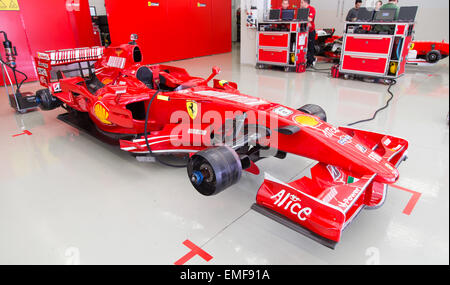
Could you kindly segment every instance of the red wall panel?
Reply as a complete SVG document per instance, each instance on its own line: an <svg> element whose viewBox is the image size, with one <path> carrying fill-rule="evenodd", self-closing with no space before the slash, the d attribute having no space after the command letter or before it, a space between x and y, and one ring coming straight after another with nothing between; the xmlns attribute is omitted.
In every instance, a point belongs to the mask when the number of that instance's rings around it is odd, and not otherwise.
<svg viewBox="0 0 450 285"><path fill-rule="evenodd" d="M208 55L213 53L213 49L212 34L213 33L211 25L212 21L212 9L211 0L203 0L199 1L195 0L190 0L190 13L191 17L189 29L193 43L194 43L191 47L193 52L193 56L203 56ZM229 24L231 25L231 21Z"/></svg>
<svg viewBox="0 0 450 285"><path fill-rule="evenodd" d="M144 63L148 64L182 59L227 52L231 52L231 0L169 0L151 1L135 0L132 5L125 6L121 0L105 0L106 7L110 29L112 45L118 45L129 41L130 34L137 33L139 37L138 43L144 54Z"/></svg>
<svg viewBox="0 0 450 285"><path fill-rule="evenodd" d="M38 4L35 0L18 0L20 11L0 11L0 30L6 31L11 41L17 48L19 55L17 62L17 68L26 73L31 80L37 80L34 68L34 63L33 58L37 51L42 51L55 49L72 48L95 45L91 18L90 17L88 0L73 0L80 6L66 6L69 1L63 0L39 0ZM4 49L0 46L0 53ZM0 84L2 80L0 75Z"/></svg>
<svg viewBox="0 0 450 285"><path fill-rule="evenodd" d="M186 58L191 58L195 56L195 50L191 47L195 46L195 43L191 36L189 23L191 19L189 11L191 5L190 1L177 1L171 0L168 1L167 18L168 27L165 31L166 36L165 39L166 40L165 49L166 59L163 61L178 60Z"/></svg>
<svg viewBox="0 0 450 285"><path fill-rule="evenodd" d="M33 58L31 52L29 45L27 36L24 30L22 18L20 11L0 11L0 30L4 31L8 34L8 38L17 49L18 55L16 59L16 62L19 70L27 74L30 80L37 80L37 76L35 72L34 66L32 63ZM3 59L5 59L5 52L2 44L3 40L3 35L0 35L0 53ZM3 87L3 80L0 74L0 83ZM22 75L18 75L18 81L22 80ZM12 77L12 73L9 68L7 68L8 72Z"/></svg>
<svg viewBox="0 0 450 285"><path fill-rule="evenodd" d="M230 24L232 20L232 12L231 1L216 1L212 0L212 26L213 34L212 32L213 53L223 53L231 51L232 37L232 32L230 28Z"/></svg>

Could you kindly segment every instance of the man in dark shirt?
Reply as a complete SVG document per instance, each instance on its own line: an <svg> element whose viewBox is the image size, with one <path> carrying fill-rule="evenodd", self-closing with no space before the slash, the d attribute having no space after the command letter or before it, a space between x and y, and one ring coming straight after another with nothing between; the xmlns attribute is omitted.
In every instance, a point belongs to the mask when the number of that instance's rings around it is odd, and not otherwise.
<svg viewBox="0 0 450 285"><path fill-rule="evenodd" d="M351 22L355 21L357 20L358 12L359 9L362 5L362 0L356 0L355 3L355 7L350 10L347 15L346 20L346 21Z"/></svg>
<svg viewBox="0 0 450 285"><path fill-rule="evenodd" d="M389 0L388 3L383 5L380 9L380 10L387 9L395 9L396 11L395 20L397 20L398 19L400 7L398 5L399 0Z"/></svg>

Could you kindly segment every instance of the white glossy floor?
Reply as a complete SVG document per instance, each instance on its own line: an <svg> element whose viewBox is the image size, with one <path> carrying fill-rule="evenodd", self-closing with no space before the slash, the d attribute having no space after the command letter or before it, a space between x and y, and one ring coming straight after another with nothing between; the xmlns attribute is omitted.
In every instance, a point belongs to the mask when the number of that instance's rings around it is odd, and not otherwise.
<svg viewBox="0 0 450 285"><path fill-rule="evenodd" d="M0 264L172 264L190 251L183 243L187 238L214 257L208 263L197 255L186 264L449 264L449 127L446 120L449 107L449 88L448 59L433 67L408 67L407 73L393 89L395 97L389 109L381 113L376 120L357 127L407 138L410 142L409 159L400 167L401 179L396 185L422 194L410 215L402 213L413 195L398 188L390 187L387 201L380 210L362 212L344 233L342 242L333 251L249 209L252 204L263 177L244 174L240 184L214 197L203 197L190 186L185 169L173 169L157 164L141 164L126 153L98 141L57 120L56 116L64 110L45 112L38 111L22 115L16 114L9 106L4 88L0 88L0 242ZM239 50L232 53L174 62L176 66L185 67L194 75L207 77L213 64L222 67L220 78L238 82L242 92L298 108L308 103L319 104L327 111L330 123L343 125L369 116L387 100L386 85L332 79L326 74L309 72L301 74L267 70L255 70L253 66L240 66ZM288 156L286 160L271 159L259 162L261 169L280 179L287 181L306 172L312 161L299 157ZM23 90L35 90L38 86L32 83L25 86ZM11 136L29 130L33 135Z"/></svg>

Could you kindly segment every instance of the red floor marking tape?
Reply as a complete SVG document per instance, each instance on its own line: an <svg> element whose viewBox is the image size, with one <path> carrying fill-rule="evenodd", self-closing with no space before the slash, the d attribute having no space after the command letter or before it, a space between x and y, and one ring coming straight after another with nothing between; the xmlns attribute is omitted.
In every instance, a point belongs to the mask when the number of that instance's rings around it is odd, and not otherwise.
<svg viewBox="0 0 450 285"><path fill-rule="evenodd" d="M422 194L422 193L417 192L397 185L391 185L394 187L400 190L408 192L412 194L412 196L409 201L407 205L403 211L404 214L409 215L411 214L413 210L416 205Z"/></svg>
<svg viewBox="0 0 450 285"><path fill-rule="evenodd" d="M198 255L208 262L209 261L213 258L212 256L207 253L199 247L190 241L186 240L182 243L186 246L192 250L173 264L178 265L182 265L184 264L196 255Z"/></svg>
<svg viewBox="0 0 450 285"><path fill-rule="evenodd" d="M32 135L32 133L30 131L26 130L22 133L13 135L11 136L14 137L15 137L23 135Z"/></svg>

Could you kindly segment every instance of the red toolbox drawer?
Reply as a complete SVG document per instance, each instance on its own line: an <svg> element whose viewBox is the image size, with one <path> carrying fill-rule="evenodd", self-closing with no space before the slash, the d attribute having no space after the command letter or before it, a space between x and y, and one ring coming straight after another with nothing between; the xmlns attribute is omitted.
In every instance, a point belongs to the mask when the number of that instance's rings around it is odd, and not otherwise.
<svg viewBox="0 0 450 285"><path fill-rule="evenodd" d="M344 71L369 72L384 75L386 70L387 58L367 57L363 56L349 55L344 55L344 58L342 68L343 72Z"/></svg>
<svg viewBox="0 0 450 285"><path fill-rule="evenodd" d="M288 51L286 50L282 50L262 49L263 48L259 49L258 57L258 61L263 62L271 62L278 63L287 64L288 58Z"/></svg>
<svg viewBox="0 0 450 285"><path fill-rule="evenodd" d="M352 52L369 53L384 54L388 54L391 44L391 37L378 37L362 35L353 35L346 37L345 46L345 52Z"/></svg>
<svg viewBox="0 0 450 285"><path fill-rule="evenodd" d="M289 46L289 34L287 33L259 33L259 46L276 47L281 47L288 48Z"/></svg>

